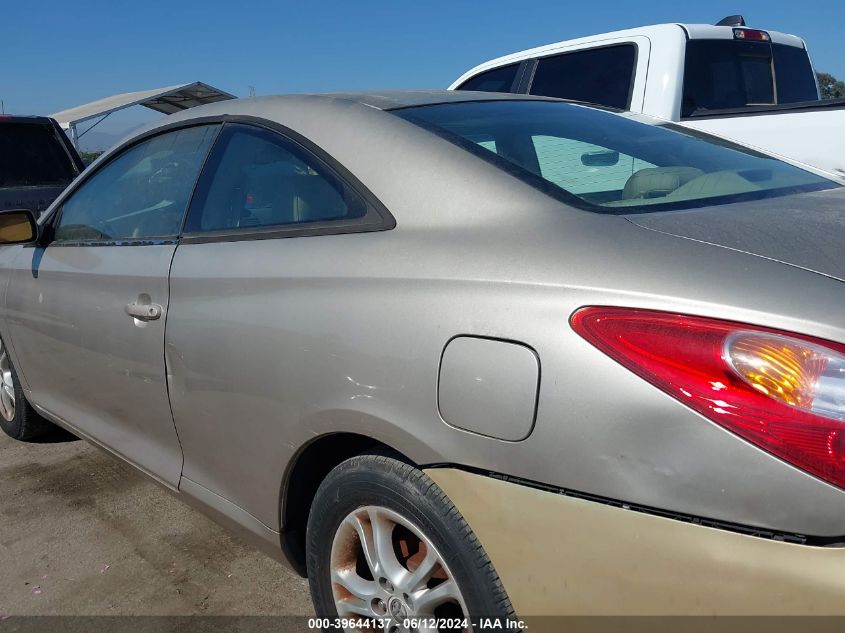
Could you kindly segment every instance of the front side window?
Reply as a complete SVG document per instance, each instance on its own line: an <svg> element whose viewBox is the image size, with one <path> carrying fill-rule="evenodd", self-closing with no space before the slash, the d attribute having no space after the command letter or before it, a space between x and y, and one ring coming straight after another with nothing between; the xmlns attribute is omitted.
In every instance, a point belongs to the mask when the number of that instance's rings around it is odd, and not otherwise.
<svg viewBox="0 0 845 633"><path fill-rule="evenodd" d="M623 44L568 53L539 59L529 94L561 98L624 109L629 108L636 56L636 48L634 44Z"/></svg>
<svg viewBox="0 0 845 633"><path fill-rule="evenodd" d="M189 199L206 156L219 129L219 125L208 125L177 130L159 135L135 145L114 158L87 180L63 203L54 235L54 241L103 240L125 240L173 237L179 233Z"/></svg>
<svg viewBox="0 0 845 633"><path fill-rule="evenodd" d="M281 226L344 220L363 217L367 211L366 203L330 172L326 166L294 143L269 130L243 125L227 125L216 148L190 211L185 229L187 233Z"/></svg>
<svg viewBox="0 0 845 633"><path fill-rule="evenodd" d="M469 79L460 86L457 90L493 92L511 92L519 67L519 62L484 72Z"/></svg>
<svg viewBox="0 0 845 633"><path fill-rule="evenodd" d="M836 183L781 161L707 134L638 115L614 113L581 105L550 101L513 100L457 103L408 108L395 111L398 116L438 132L443 137L566 202L589 210L607 213L658 211L773 197L836 187Z"/></svg>

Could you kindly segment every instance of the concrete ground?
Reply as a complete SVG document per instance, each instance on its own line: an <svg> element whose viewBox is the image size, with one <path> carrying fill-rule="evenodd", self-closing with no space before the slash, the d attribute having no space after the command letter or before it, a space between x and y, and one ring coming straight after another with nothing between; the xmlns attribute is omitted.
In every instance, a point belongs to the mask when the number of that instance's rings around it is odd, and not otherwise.
<svg viewBox="0 0 845 633"><path fill-rule="evenodd" d="M249 547L127 465L100 450L59 431L42 444L16 443L0 432L0 620L9 615L312 615L306 581L265 555Z"/></svg>

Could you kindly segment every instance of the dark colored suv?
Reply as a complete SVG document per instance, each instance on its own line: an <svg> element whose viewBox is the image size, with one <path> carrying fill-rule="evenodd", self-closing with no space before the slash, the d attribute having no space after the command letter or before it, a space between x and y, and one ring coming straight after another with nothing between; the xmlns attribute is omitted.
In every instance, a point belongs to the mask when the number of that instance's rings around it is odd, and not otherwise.
<svg viewBox="0 0 845 633"><path fill-rule="evenodd" d="M0 210L29 208L38 216L84 168L81 158L55 120L47 117L2 115L0 119Z"/></svg>

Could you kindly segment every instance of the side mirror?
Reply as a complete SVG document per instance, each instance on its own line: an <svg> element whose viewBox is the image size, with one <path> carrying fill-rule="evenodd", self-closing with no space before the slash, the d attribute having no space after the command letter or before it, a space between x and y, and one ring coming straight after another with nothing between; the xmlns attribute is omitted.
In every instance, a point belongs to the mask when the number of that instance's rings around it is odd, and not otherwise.
<svg viewBox="0 0 845 633"><path fill-rule="evenodd" d="M17 244L24 244L32 242L36 240L38 236L38 229L33 212L27 209L18 209L0 212L0 245Z"/></svg>
<svg viewBox="0 0 845 633"><path fill-rule="evenodd" d="M584 166L613 166L619 163L620 155L618 151L606 150L604 151L600 151L585 153L581 155L581 161Z"/></svg>

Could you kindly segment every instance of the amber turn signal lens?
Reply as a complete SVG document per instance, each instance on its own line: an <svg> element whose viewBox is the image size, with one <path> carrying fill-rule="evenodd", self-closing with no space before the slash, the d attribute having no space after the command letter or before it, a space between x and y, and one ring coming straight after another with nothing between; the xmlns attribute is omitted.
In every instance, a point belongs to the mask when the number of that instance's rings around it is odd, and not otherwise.
<svg viewBox="0 0 845 633"><path fill-rule="evenodd" d="M725 359L737 374L757 391L791 406L841 420L845 413L842 405L843 395L832 393L830 387L845 387L845 357L808 342L783 336L752 331L739 331L728 336L725 342Z"/></svg>
<svg viewBox="0 0 845 633"><path fill-rule="evenodd" d="M827 356L796 340L750 332L746 333L740 332L729 337L726 343L727 359L738 374L754 388L763 393L793 406L804 408L811 408L814 397L815 384L824 371L828 363Z"/></svg>

